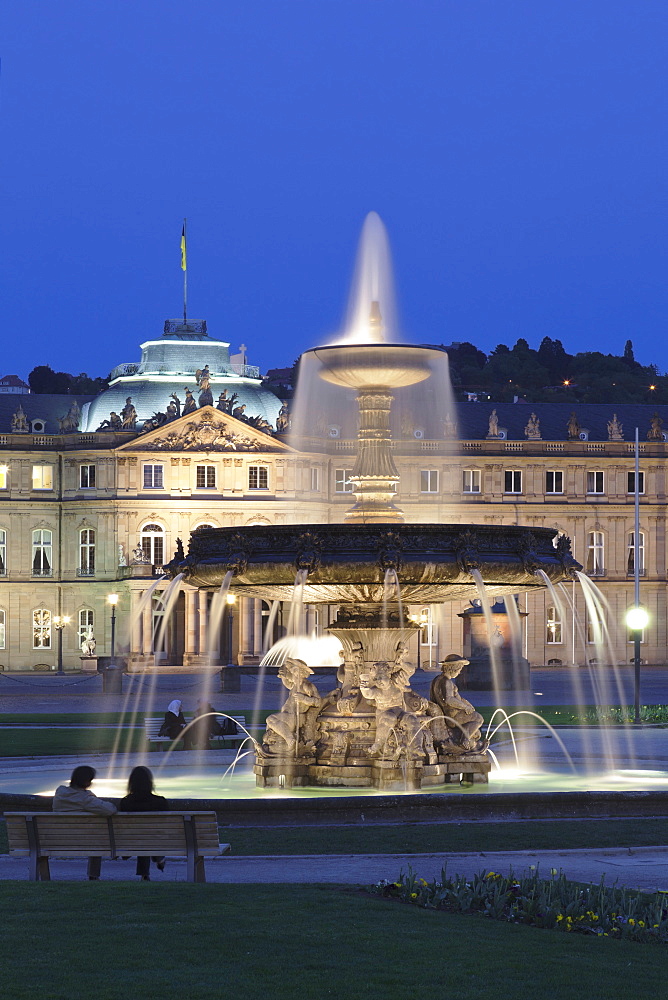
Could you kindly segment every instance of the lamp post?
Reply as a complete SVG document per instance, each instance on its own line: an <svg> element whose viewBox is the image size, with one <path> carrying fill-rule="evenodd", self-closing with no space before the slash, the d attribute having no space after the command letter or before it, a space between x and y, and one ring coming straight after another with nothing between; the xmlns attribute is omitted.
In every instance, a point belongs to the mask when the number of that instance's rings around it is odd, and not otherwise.
<svg viewBox="0 0 668 1000"><path fill-rule="evenodd" d="M111 639L110 662L109 667L112 668L116 665L114 664L115 654L115 640L116 608L119 598L118 593L112 593L107 596L107 600L111 607Z"/></svg>
<svg viewBox="0 0 668 1000"><path fill-rule="evenodd" d="M226 596L227 608L227 666L234 666L233 659L233 622L234 620L233 609L237 599L236 595L228 592Z"/></svg>
<svg viewBox="0 0 668 1000"><path fill-rule="evenodd" d="M425 625L427 625L429 621L429 617L428 613L422 611L418 614L410 616L411 620L418 626L417 639L417 670L421 670L421 647L422 631Z"/></svg>
<svg viewBox="0 0 668 1000"><path fill-rule="evenodd" d="M637 605L627 610L626 621L628 628L633 632L634 654L634 723L638 725L641 721L640 716L640 648L642 633L648 622L649 618L646 608Z"/></svg>
<svg viewBox="0 0 668 1000"><path fill-rule="evenodd" d="M221 687L221 692L238 692L240 689L240 674L238 665L233 662L233 622L234 620L233 609L236 602L236 595L228 592L226 596L227 622L226 651L226 658L227 662L220 669Z"/></svg>
<svg viewBox="0 0 668 1000"><path fill-rule="evenodd" d="M70 616L55 615L53 619L53 624L58 636L58 650L57 673L61 675L63 674L63 657L62 653L63 631L64 627L70 624L71 620Z"/></svg>

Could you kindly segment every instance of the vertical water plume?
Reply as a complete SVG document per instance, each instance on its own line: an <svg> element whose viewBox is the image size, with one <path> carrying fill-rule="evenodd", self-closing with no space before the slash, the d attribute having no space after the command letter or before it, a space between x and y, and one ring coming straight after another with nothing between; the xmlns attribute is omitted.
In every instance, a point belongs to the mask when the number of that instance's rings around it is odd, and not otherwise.
<svg viewBox="0 0 668 1000"><path fill-rule="evenodd" d="M498 654L498 647L495 641L495 629L489 596L480 571L476 567L469 570L475 582L481 601L481 606L485 620L488 638L488 646L492 675L493 689L497 703L501 700L500 681L500 668Z"/></svg>
<svg viewBox="0 0 668 1000"><path fill-rule="evenodd" d="M342 341L351 344L379 342L383 340L391 341L395 338L397 325L392 263L388 236L384 225L378 214L372 211L367 215L361 232Z"/></svg>

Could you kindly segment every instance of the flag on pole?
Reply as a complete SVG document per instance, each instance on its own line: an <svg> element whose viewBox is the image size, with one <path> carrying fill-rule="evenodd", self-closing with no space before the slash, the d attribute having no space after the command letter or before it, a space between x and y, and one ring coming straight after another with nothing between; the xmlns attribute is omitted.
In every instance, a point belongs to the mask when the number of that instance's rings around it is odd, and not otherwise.
<svg viewBox="0 0 668 1000"><path fill-rule="evenodd" d="M185 221L182 228L182 232L180 245L181 255L181 269L185 272L187 268L186 243L186 232Z"/></svg>

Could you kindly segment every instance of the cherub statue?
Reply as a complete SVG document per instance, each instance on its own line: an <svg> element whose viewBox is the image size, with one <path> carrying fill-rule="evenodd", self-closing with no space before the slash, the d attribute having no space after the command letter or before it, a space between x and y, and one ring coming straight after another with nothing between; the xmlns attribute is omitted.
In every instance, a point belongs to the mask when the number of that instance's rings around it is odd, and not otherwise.
<svg viewBox="0 0 668 1000"><path fill-rule="evenodd" d="M91 625L89 625L84 635L81 645L81 651L83 656L91 657L94 655L96 647L96 641L93 633L93 629Z"/></svg>
<svg viewBox="0 0 668 1000"><path fill-rule="evenodd" d="M280 711L269 716L266 721L266 731L262 748L262 753L267 756L283 756L288 753L298 756L309 756L313 751L315 746L317 717L321 704L321 698L315 685L307 679L314 672L305 662L299 659L287 657L279 669L278 676L289 692L288 696Z"/></svg>
<svg viewBox="0 0 668 1000"><path fill-rule="evenodd" d="M452 744L466 751L486 749L480 738L483 719L471 703L460 695L454 680L470 661L456 654L450 654L441 662L441 674L432 681L430 689L430 700L442 710Z"/></svg>
<svg viewBox="0 0 668 1000"><path fill-rule="evenodd" d="M364 698L374 704L376 709L376 733L374 742L368 750L369 755L382 757L386 759L396 759L403 754L421 755L422 743L418 739L421 721L416 715L405 710L404 697L405 687L401 679L396 677L388 661L377 661L360 678L360 690ZM393 746L390 737L394 737Z"/></svg>

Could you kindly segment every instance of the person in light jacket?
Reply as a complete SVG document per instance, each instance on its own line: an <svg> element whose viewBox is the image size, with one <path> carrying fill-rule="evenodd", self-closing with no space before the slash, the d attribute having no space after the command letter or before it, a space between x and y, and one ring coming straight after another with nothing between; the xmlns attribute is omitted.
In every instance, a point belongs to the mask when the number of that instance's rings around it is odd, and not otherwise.
<svg viewBox="0 0 668 1000"><path fill-rule="evenodd" d="M56 789L53 800L53 812L88 812L96 815L107 816L113 815L117 810L113 803L99 798L89 789L96 775L95 769L87 765L80 765L73 770L69 785L61 785ZM87 877L92 880L99 880L101 869L101 857L88 857Z"/></svg>

